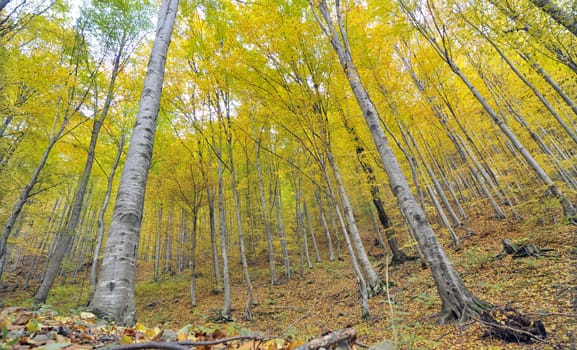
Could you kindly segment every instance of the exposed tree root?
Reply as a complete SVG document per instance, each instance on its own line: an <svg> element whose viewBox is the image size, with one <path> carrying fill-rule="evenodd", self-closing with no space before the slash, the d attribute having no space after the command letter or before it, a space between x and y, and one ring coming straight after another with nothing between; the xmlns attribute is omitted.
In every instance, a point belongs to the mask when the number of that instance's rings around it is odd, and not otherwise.
<svg viewBox="0 0 577 350"><path fill-rule="evenodd" d="M512 255L512 258L535 257L540 257L547 256L547 252L551 251L554 249L542 248L535 246L537 245L531 244L520 245L514 244L510 239L505 239L502 241L503 247L503 251L494 258L500 259L508 255Z"/></svg>
<svg viewBox="0 0 577 350"><path fill-rule="evenodd" d="M481 321L487 328L487 336L495 337L507 342L523 343L528 344L539 341L543 341L546 337L546 331L542 320L532 320L528 317L522 314L516 309L509 306L503 307L493 307L491 310L481 313Z"/></svg>

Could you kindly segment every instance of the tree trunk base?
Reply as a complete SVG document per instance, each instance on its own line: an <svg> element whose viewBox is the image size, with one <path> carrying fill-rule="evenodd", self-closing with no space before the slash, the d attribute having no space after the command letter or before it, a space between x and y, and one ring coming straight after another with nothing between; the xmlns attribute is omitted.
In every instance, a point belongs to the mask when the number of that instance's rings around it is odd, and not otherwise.
<svg viewBox="0 0 577 350"><path fill-rule="evenodd" d="M503 307L493 307L492 309L481 314L481 320L487 328L487 336L495 337L507 342L530 344L535 342L542 341L546 338L546 331L543 323L540 319L534 321L522 314L516 309L509 306Z"/></svg>

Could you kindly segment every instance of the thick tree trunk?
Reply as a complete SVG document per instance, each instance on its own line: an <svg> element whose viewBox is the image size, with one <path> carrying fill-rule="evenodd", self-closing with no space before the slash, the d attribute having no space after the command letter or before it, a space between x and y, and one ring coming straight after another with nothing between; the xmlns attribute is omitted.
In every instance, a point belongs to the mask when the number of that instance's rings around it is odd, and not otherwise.
<svg viewBox="0 0 577 350"><path fill-rule="evenodd" d="M120 325L134 325L136 316L134 296L136 261L143 211L146 183L152 155L154 136L156 128L165 69L166 58L179 0L163 0L160 11L155 38L145 79L136 121L121 178L107 243L104 251L102 267L94 294L89 306L99 313L108 315Z"/></svg>
<svg viewBox="0 0 577 350"><path fill-rule="evenodd" d="M336 8L336 12L340 36L335 28L333 22L334 17L329 12L326 2L322 0L318 6L322 19L318 17L319 13L315 12L319 24L326 34L339 58L342 67L364 117L389 179L390 186L398 201L399 206L404 216L414 233L419 247L425 256L429 267L433 275L442 304L442 310L439 316L440 321L445 322L457 320L480 312L481 308L487 306L473 295L464 285L445 253L426 218L425 214L410 191L409 186L382 128L377 110L361 81L353 62L343 21L339 7ZM309 1L313 10L315 6Z"/></svg>

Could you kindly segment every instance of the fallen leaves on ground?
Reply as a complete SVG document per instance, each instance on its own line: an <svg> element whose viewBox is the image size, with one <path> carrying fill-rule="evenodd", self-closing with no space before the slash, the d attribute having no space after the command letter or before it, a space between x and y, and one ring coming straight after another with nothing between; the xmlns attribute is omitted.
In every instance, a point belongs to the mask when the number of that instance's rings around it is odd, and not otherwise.
<svg viewBox="0 0 577 350"><path fill-rule="evenodd" d="M67 316L59 316L55 311L48 308L41 308L37 310L13 307L2 309L0 316L0 324L2 329L0 345L0 349L11 349L18 350L31 349L54 350L60 349L75 350L115 347L121 347L125 345L141 343L166 343L181 344L185 346L194 346L199 350L221 349L224 343L229 348L244 350L255 349L272 350L288 350L304 343L299 340L294 341L284 338L266 337L246 331L242 334L227 334L221 329L202 326L197 328L189 324L176 331L157 327L151 328L139 323L132 327L121 327L113 325L99 319L93 314L89 312L82 312Z"/></svg>

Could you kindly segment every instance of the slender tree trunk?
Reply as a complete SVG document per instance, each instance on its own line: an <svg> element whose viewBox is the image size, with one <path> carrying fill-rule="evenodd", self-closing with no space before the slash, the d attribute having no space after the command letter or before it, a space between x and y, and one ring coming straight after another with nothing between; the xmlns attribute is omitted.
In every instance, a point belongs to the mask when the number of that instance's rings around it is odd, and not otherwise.
<svg viewBox="0 0 577 350"><path fill-rule="evenodd" d="M315 254L315 261L317 262L321 262L321 259L319 250L315 235L311 217L310 217L306 200L303 203L304 215L308 224L311 237Z"/></svg>
<svg viewBox="0 0 577 350"><path fill-rule="evenodd" d="M113 181L122 153L124 147L125 137L124 132L120 138L118 145L117 154L108 177L106 193L98 217L98 234L96 244L94 248L90 277L91 297L96 284L97 270L100 259L100 252L102 243L104 236L105 227L104 218L110 198L112 189Z"/></svg>
<svg viewBox="0 0 577 350"><path fill-rule="evenodd" d="M331 167L341 201L345 219L348 225L348 233L355 249L357 258L362 271L367 283L369 298L380 294L384 292L384 283L377 274L370 261L360 235L349 199L339 170L333 157L331 152L327 150L327 159L330 167Z"/></svg>
<svg viewBox="0 0 577 350"><path fill-rule="evenodd" d="M324 209L320 194L316 191L314 193L317 204L319 208L321 223L323 227L325 234L329 251L329 261L334 261L335 259L333 244L331 235L330 230L328 226Z"/></svg>
<svg viewBox="0 0 577 350"><path fill-rule="evenodd" d="M145 79L136 121L121 178L108 238L103 257L103 262L95 292L90 302L90 307L98 313L108 315L120 325L134 325L136 317L134 296L136 261L142 218L147 177L152 155L153 142L156 128L165 69L166 58L179 0L163 0L160 10L156 34Z"/></svg>
<svg viewBox="0 0 577 350"><path fill-rule="evenodd" d="M157 217L157 227L155 247L155 254L154 267L153 278L156 283L159 279L160 273L160 269L161 247L161 243L162 221L162 203L158 206Z"/></svg>
<svg viewBox="0 0 577 350"><path fill-rule="evenodd" d="M435 281L442 304L442 310L439 316L441 322L455 321L468 316L477 314L488 305L478 299L466 288L443 250L426 218L425 214L410 191L409 186L380 124L378 112L362 82L353 62L341 12L341 8L337 5L336 14L338 33L333 22L334 17L330 14L326 2L322 0L318 5L319 12L314 11L313 2L309 1L319 24L329 39L333 48L337 54L351 88L363 113L364 117L389 179L391 189L397 198L399 206L405 218L415 234L417 242L426 259Z"/></svg>
<svg viewBox="0 0 577 350"><path fill-rule="evenodd" d="M357 259L353 245L349 236L349 233L335 193L332 185L330 179L327 169L323 165L322 169L326 180L330 198L335 210L341 231L344 238L346 247L351 259L351 265L356 278L359 289L359 298L361 310L361 314L364 319L368 319L370 316L370 311L368 303L369 293L366 281Z"/></svg>
<svg viewBox="0 0 577 350"><path fill-rule="evenodd" d="M286 231L285 231L283 215L282 210L282 191L279 187L277 190L277 203L276 207L277 219L277 223L280 234L281 242L281 247L283 255L284 266L285 274L285 278L290 279L292 275L291 270L286 237Z"/></svg>
<svg viewBox="0 0 577 350"><path fill-rule="evenodd" d="M407 257L400 249L398 241L395 236L394 228L384 208L383 202L381 198L380 191L372 166L368 162L366 158L366 153L362 145L361 140L355 129L350 125L344 115L342 117L345 127L355 143L357 158L367 178L367 181L370 187L372 201L377 211L379 219L385 231L389 247L393 255L392 262L394 264L398 264L408 259Z"/></svg>
<svg viewBox="0 0 577 350"><path fill-rule="evenodd" d="M295 192L295 199L297 203L297 211L298 228L299 228L298 232L302 234L302 243L304 251L304 256L306 257L306 261L308 269L312 269L313 267L310 257L309 249L308 244L307 231L304 212L303 207L303 202L301 198L301 182L299 177L298 184L298 188Z"/></svg>
<svg viewBox="0 0 577 350"><path fill-rule="evenodd" d="M64 117L58 130L52 135L40 161L34 171L29 182L23 189L18 199L13 207L10 215L4 227L0 241L0 280L5 268L7 243L10 236L20 214L24 206L32 194L32 191L37 183L41 172L46 164L49 156L54 146L62 135L72 115L69 115Z"/></svg>
<svg viewBox="0 0 577 350"><path fill-rule="evenodd" d="M6 116L0 126L0 139L3 137L7 129L14 117L12 116ZM1 6L1 1L0 4ZM1 12L1 7L0 10Z"/></svg>
<svg viewBox="0 0 577 350"><path fill-rule="evenodd" d="M277 282L276 266L275 266L273 245L272 232L270 221L268 215L268 211L264 188L264 183L260 155L260 142L257 142L256 157L256 164L258 176L260 197L263 219L265 227L265 234L267 241L268 254L270 274L271 274L271 285L275 285Z"/></svg>
<svg viewBox="0 0 577 350"><path fill-rule="evenodd" d="M248 263L246 257L244 238L243 233L240 200L236 183L236 173L233 155L234 153L232 139L232 125L228 109L227 107L227 128L226 128L231 177L231 185L234 199L236 220L237 224L238 240L239 244L241 261L243 269L244 277L247 288L247 302L243 314L243 319L247 321L252 321L254 316L253 317L252 309L253 305L258 305L254 297L253 289L249 271ZM270 225L269 227L269 235L270 233Z"/></svg>
<svg viewBox="0 0 577 350"><path fill-rule="evenodd" d="M566 28L570 32L577 38L577 17L575 14L575 7L573 8L573 12L564 11L561 7L557 6L554 2L547 0L528 0L533 4L556 21L560 25Z"/></svg>
<svg viewBox="0 0 577 350"><path fill-rule="evenodd" d="M215 277L216 282L216 286L215 290L220 292L222 288L222 281L219 263L218 245L217 238L216 218L215 201L215 196L213 192L208 186L207 189L207 197L209 212L209 224L211 239L211 247L213 262L213 269Z"/></svg>
<svg viewBox="0 0 577 350"><path fill-rule="evenodd" d="M198 207L195 207L191 210L193 211L192 216L192 221L191 244L190 266L191 272L190 291L191 299L191 305L192 307L196 306L196 260L197 238L198 214Z"/></svg>
<svg viewBox="0 0 577 350"><path fill-rule="evenodd" d="M519 53L520 56L530 65L532 69L542 77L557 93L570 108L576 116L577 114L577 104L549 74L535 61L531 59L531 55L524 53Z"/></svg>
<svg viewBox="0 0 577 350"><path fill-rule="evenodd" d="M231 320L231 295L230 278L228 261L227 244L226 219L226 215L224 201L223 169L221 154L219 150L217 155L218 161L218 198L219 220L219 228L221 251L223 266L223 278L224 296L223 307L221 311L221 316L223 320Z"/></svg>

